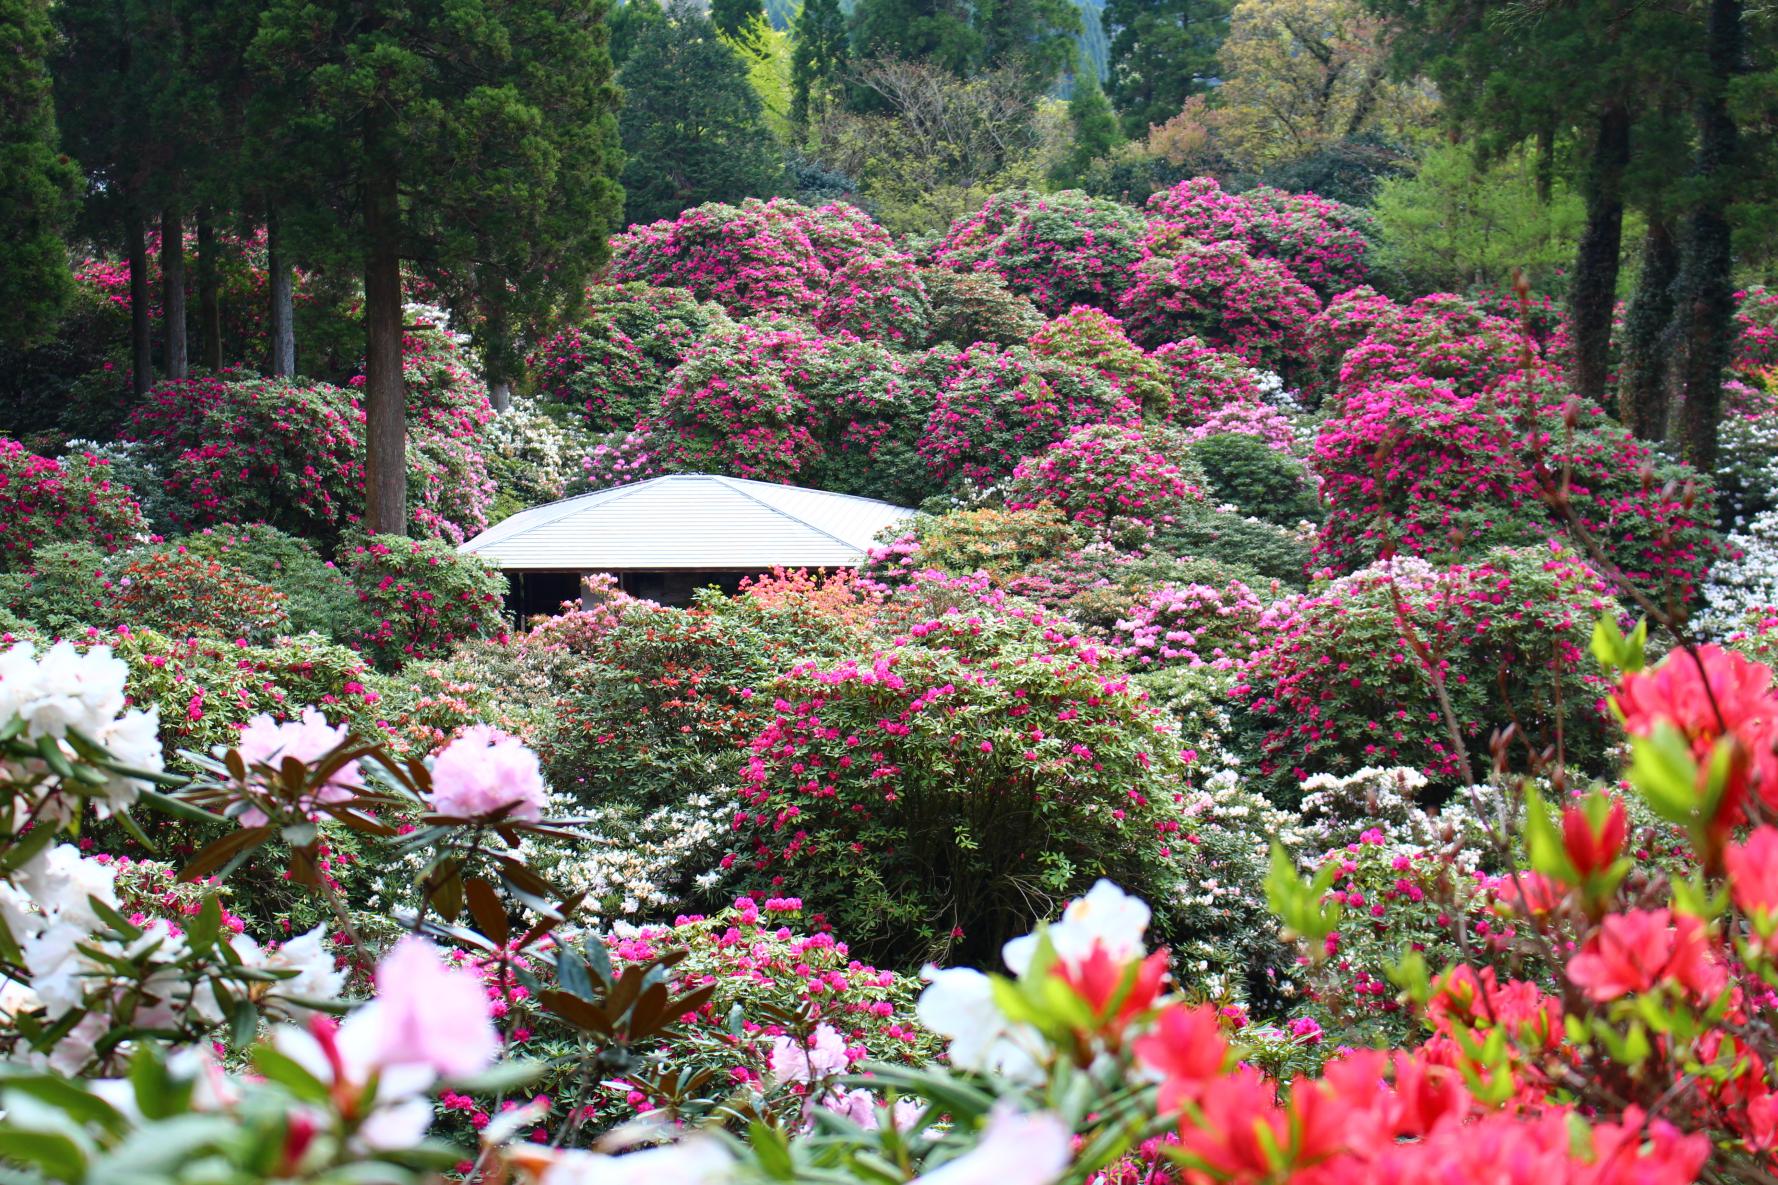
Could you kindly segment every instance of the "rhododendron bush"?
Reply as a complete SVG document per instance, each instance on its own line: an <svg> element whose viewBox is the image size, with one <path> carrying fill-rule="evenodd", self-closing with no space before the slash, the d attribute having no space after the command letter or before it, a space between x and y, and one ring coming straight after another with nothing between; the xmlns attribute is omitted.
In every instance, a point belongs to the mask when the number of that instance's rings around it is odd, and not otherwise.
<svg viewBox="0 0 1778 1185"><path fill-rule="evenodd" d="M1321 306L1316 294L1276 261L1251 255L1234 242L1203 243L1188 239L1142 261L1131 284L1120 300L1119 309L1134 340L1154 348L1191 335L1240 355L1253 365L1291 373L1307 360L1307 329Z"/></svg>
<svg viewBox="0 0 1778 1185"><path fill-rule="evenodd" d="M907 956L950 949L982 955L1032 919L1034 897L1063 897L1100 871L1176 886L1161 904L1174 934L1212 941L1238 924L1257 869L1246 838L1195 790L1165 719L1149 708L1106 653L1038 612L984 608L915 617L901 645L838 663L798 665L771 689L776 711L757 736L742 776L736 821L740 884L798 884L807 903L834 918L857 945Z"/></svg>
<svg viewBox="0 0 1778 1185"><path fill-rule="evenodd" d="M958 219L934 251L937 261L953 268L989 271L1001 277L1012 291L1029 297L1039 310L1050 315L1061 314L1079 303L1110 309L1130 282L1130 269L1139 259L1146 220L1141 214L1116 201L1071 190L1048 195L1016 190L992 196L977 213Z"/></svg>
<svg viewBox="0 0 1778 1185"><path fill-rule="evenodd" d="M1512 721L1532 753L1553 743L1560 722L1570 761L1598 755L1605 727L1586 649L1593 622L1614 605L1610 587L1576 555L1558 550L1531 548L1493 552L1477 564L1440 569L1407 556L1385 561L1270 605L1256 624L1260 641L1235 690L1266 731L1260 768L1287 789L1314 772L1342 773L1370 765L1407 765L1447 784L1473 781L1483 767L1490 732Z"/></svg>
<svg viewBox="0 0 1778 1185"><path fill-rule="evenodd" d="M1314 465L1329 510L1316 549L1326 561L1345 568L1357 567L1389 549L1443 559L1471 557L1492 546L1583 533L1606 562L1643 587L1691 599L1720 550L1708 488L1689 467L1665 460L1596 408L1569 401L1547 376L1520 373L1472 394L1430 379L1379 382L1341 395L1341 410L1326 422L1316 442Z"/></svg>
<svg viewBox="0 0 1778 1185"><path fill-rule="evenodd" d="M89 542L107 550L117 550L147 533L147 525L128 488L113 482L106 465L81 454L58 460L33 454L17 441L0 436L0 570L16 569L39 545L59 540Z"/></svg>

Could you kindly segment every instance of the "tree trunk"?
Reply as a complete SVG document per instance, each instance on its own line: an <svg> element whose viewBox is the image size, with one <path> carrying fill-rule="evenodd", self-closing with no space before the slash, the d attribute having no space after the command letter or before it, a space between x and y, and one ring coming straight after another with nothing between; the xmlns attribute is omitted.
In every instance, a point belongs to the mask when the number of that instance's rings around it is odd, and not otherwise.
<svg viewBox="0 0 1778 1185"><path fill-rule="evenodd" d="M197 213L198 274L197 278L200 309L200 342L203 364L213 372L222 369L222 335L216 234L209 210L205 209Z"/></svg>
<svg viewBox="0 0 1778 1185"><path fill-rule="evenodd" d="M1667 333L1674 311L1673 284L1679 269L1679 251L1672 224L1663 211L1649 213L1636 290L1626 310L1619 394L1619 418L1638 438L1657 442L1666 440L1668 424L1668 392L1672 371Z"/></svg>
<svg viewBox="0 0 1778 1185"><path fill-rule="evenodd" d="M130 281L132 363L132 393L138 400L146 395L153 381L152 344L149 310L150 299L145 227L142 215L135 210L128 215L126 228Z"/></svg>
<svg viewBox="0 0 1778 1185"><path fill-rule="evenodd" d="M269 370L274 376L289 377L295 375L295 348L293 286L290 264L284 253L281 233L276 212L269 211L266 218L270 342Z"/></svg>
<svg viewBox="0 0 1778 1185"><path fill-rule="evenodd" d="M400 279L400 210L395 178L388 174L372 179L366 187L364 213L367 238L364 281L367 336L365 399L367 451L366 462L367 525L373 534L406 534L405 391L402 375L403 316Z"/></svg>
<svg viewBox="0 0 1778 1185"><path fill-rule="evenodd" d="M163 209L161 221L161 259L163 286L163 330L165 341L165 361L168 377L177 380L187 378L189 373L186 315L186 283L182 215L176 208Z"/></svg>
<svg viewBox="0 0 1778 1185"><path fill-rule="evenodd" d="M1734 168L1738 151L1738 127L1728 105L1728 89L1742 62L1744 33L1742 0L1709 0L1705 23L1705 40L1710 77L1695 109L1698 139L1695 174L1699 196L1690 213L1677 298L1681 377L1680 439L1686 459L1707 475L1716 464L1723 374L1731 352L1736 304L1732 276L1732 235L1728 212L1734 189Z"/></svg>
<svg viewBox="0 0 1778 1185"><path fill-rule="evenodd" d="M1609 378L1609 350L1621 254L1624 211L1623 178L1630 156L1631 118L1626 106L1613 100L1599 115L1594 146L1585 181L1587 219L1578 247L1569 296L1575 359L1571 383L1574 393L1595 403L1605 401Z"/></svg>

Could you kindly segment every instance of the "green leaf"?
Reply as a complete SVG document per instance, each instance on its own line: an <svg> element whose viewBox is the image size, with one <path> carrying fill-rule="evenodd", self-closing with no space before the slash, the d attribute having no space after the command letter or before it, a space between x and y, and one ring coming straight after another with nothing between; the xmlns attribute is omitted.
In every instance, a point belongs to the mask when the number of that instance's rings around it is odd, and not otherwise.
<svg viewBox="0 0 1778 1185"><path fill-rule="evenodd" d="M70 1136L61 1133L26 1129L0 1120L0 1147L8 1160L37 1167L53 1182L78 1182L84 1179L88 1160L86 1150Z"/></svg>
<svg viewBox="0 0 1778 1185"><path fill-rule="evenodd" d="M249 1056L256 1069L268 1080L283 1086L304 1101L330 1106L330 1093L326 1085L293 1059L269 1045L261 1044L253 1047Z"/></svg>

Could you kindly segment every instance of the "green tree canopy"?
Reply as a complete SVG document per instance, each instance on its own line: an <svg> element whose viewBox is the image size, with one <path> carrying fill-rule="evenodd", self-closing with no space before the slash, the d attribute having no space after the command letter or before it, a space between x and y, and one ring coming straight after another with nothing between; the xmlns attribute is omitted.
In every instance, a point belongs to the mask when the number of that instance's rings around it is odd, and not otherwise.
<svg viewBox="0 0 1778 1185"><path fill-rule="evenodd" d="M509 360L511 330L579 297L593 268L605 258L605 240L622 198L613 176L621 163L602 0L268 0L249 54L262 79L251 116L252 129L293 166L278 179L291 189L276 196L308 251L353 261L363 268L367 327L366 377L368 525L373 533L405 533L406 516L401 264L406 259L442 282L453 302L482 314L472 323L493 374Z"/></svg>
<svg viewBox="0 0 1778 1185"><path fill-rule="evenodd" d="M1217 74L1216 54L1227 31L1231 0L1107 0L1102 18L1111 36L1108 93L1120 113L1125 131L1132 139L1144 136L1151 125L1160 125L1180 112L1188 96L1206 91Z"/></svg>
<svg viewBox="0 0 1778 1185"><path fill-rule="evenodd" d="M621 75L626 97L619 124L629 161L623 175L628 221L646 222L673 217L683 209L709 201L735 202L746 197L768 197L780 192L786 167L780 150L766 126L758 96L749 83L745 67L733 51L719 39L714 23L686 3L675 4L663 24L645 29Z"/></svg>
<svg viewBox="0 0 1778 1185"><path fill-rule="evenodd" d="M62 234L72 216L79 183L78 170L59 150L50 81L44 65L53 33L45 0L0 0L0 44L11 46L15 58L0 75L0 210L6 211L6 232L0 236L0 341L14 348L28 347L43 339L54 327L72 286Z"/></svg>

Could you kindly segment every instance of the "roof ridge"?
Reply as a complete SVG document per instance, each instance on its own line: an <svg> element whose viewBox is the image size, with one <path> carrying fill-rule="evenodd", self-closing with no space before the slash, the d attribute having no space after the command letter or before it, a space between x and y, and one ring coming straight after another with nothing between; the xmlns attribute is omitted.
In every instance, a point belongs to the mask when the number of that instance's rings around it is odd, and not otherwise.
<svg viewBox="0 0 1778 1185"><path fill-rule="evenodd" d="M731 483L736 480L726 475L709 475L715 480L742 496L773 513L800 525L808 530L823 536L849 549L860 550L857 545L827 530L772 504L748 490Z"/></svg>
<svg viewBox="0 0 1778 1185"><path fill-rule="evenodd" d="M657 477L628 485L593 491L526 509L491 527L459 546L459 552L526 514L538 511L554 509L558 512L546 516L540 515L531 523L487 541L489 543L501 543L520 538L579 512L577 503L597 499L595 505L606 505L620 501L634 493L642 487L661 480Z"/></svg>

